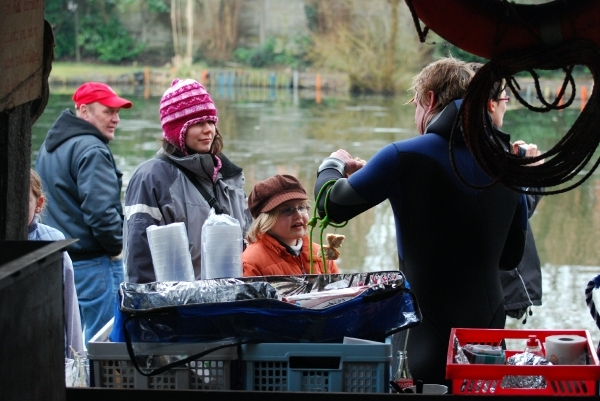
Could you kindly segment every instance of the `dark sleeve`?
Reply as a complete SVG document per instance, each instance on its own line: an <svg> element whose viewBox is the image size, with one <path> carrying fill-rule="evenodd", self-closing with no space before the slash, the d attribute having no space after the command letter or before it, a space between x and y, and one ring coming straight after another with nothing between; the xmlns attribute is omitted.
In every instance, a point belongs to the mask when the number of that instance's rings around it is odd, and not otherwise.
<svg viewBox="0 0 600 401"><path fill-rule="evenodd" d="M361 169L356 172L348 179L344 178L341 172L333 168L322 170L318 175L315 187L315 195L320 216L325 217L325 200L327 197L327 213L331 221L339 223L349 220L354 217L387 199L395 186L394 178L400 175L396 174L391 178L389 171L399 171L397 151L393 143L383 148Z"/></svg>
<svg viewBox="0 0 600 401"><path fill-rule="evenodd" d="M142 174L138 168L129 181L125 197L125 222L124 227L125 237L124 262L129 282L136 283L144 283L156 281L146 230L150 225L165 225L164 219L161 213L161 208L157 193L159 197L168 191L158 191L151 174Z"/></svg>
<svg viewBox="0 0 600 401"><path fill-rule="evenodd" d="M117 174L112 156L108 148L101 146L93 146L79 156L76 162L77 174L77 187L81 210L86 224L90 229L95 239L106 251L111 256L117 255L122 252L123 242L122 229L123 221L120 195L121 187L120 178Z"/></svg>
<svg viewBox="0 0 600 401"><path fill-rule="evenodd" d="M352 218L369 209L373 206L360 196L348 182L347 178L341 178L341 173L333 169L326 169L319 173L315 185L315 197L319 214L322 219L327 214L332 222L337 223L342 223ZM327 199L327 205L324 204Z"/></svg>
<svg viewBox="0 0 600 401"><path fill-rule="evenodd" d="M501 270L512 270L518 266L523 257L526 241L528 225L528 220L529 214L527 204L528 204L527 195L521 195L520 200L513 218L507 239L506 240L500 260L499 265Z"/></svg>
<svg viewBox="0 0 600 401"><path fill-rule="evenodd" d="M526 194L528 211L528 217L532 216L536 208L542 197L542 195L534 195ZM537 191L544 189L542 188L531 188Z"/></svg>

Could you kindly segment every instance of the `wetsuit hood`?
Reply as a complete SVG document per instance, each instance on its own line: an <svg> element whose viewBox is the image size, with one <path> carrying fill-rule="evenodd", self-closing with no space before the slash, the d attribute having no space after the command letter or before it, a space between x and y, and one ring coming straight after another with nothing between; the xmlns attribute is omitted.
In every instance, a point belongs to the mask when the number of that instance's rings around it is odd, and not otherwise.
<svg viewBox="0 0 600 401"><path fill-rule="evenodd" d="M438 114L431 121L426 128L425 134L432 133L438 134L448 140L450 139L455 119L462 104L462 98L451 102ZM489 114L486 114L483 122L490 137L497 137L501 146L507 151L510 151L510 135L502 131L493 123ZM454 135L454 141L465 143L462 126L459 126Z"/></svg>
<svg viewBox="0 0 600 401"><path fill-rule="evenodd" d="M440 113L435 116L427 126L424 134L433 133L439 135L448 140L450 139L454 122L462 103L462 99L458 99L450 102ZM455 133L454 139L460 142L464 142L463 132L459 127Z"/></svg>
<svg viewBox="0 0 600 401"><path fill-rule="evenodd" d="M65 109L54 123L48 132L45 142L45 147L48 152L52 152L58 148L64 142L74 137L82 135L91 135L96 137L106 144L108 143L108 139L92 124L78 117L69 109Z"/></svg>

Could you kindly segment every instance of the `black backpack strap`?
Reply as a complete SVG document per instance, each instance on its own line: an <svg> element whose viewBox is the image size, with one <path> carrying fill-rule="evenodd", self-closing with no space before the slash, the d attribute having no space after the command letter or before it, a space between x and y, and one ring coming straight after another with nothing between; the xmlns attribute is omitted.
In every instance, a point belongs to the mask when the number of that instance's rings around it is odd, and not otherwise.
<svg viewBox="0 0 600 401"><path fill-rule="evenodd" d="M197 189L204 198L208 203L210 207L214 209L216 214L222 214L223 212L222 207L216 198L210 195L202 185L198 181L194 175L191 171L175 162L164 153L156 156L158 158L178 168L190 181Z"/></svg>

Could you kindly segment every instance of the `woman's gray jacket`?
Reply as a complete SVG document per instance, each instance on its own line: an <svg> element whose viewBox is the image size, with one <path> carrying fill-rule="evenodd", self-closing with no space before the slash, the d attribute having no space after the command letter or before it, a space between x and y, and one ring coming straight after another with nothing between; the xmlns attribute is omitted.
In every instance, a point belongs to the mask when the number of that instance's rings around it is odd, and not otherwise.
<svg viewBox="0 0 600 401"><path fill-rule="evenodd" d="M153 158L139 165L130 179L125 196L124 249L124 264L126 280L135 283L144 283L156 281L146 233L146 228L152 225L162 226L177 222L185 222L193 266L196 279L201 278L201 235L202 227L210 212L208 203L193 184L180 169L170 163L159 158ZM217 155L223 164L213 182L214 161L210 154L194 154L186 157L167 156L174 162L191 171L208 193L216 198L226 213L239 221L244 238L252 221L247 205L247 200L244 190L245 179L241 168L235 165L222 154Z"/></svg>

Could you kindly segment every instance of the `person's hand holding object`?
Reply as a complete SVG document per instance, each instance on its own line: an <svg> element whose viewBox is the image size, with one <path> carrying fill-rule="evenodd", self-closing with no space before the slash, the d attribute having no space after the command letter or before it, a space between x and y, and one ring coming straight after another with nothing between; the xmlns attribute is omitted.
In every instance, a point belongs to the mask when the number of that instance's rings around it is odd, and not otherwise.
<svg viewBox="0 0 600 401"><path fill-rule="evenodd" d="M541 151L537 149L537 145L533 144L528 144L521 140L517 140L512 144L513 148L513 153L519 155L519 148L525 150L523 157L535 157L541 155ZM534 166L539 165L544 163L544 158L534 163L528 164L528 166Z"/></svg>
<svg viewBox="0 0 600 401"><path fill-rule="evenodd" d="M336 158L344 162L345 166L346 178L347 178L352 174L362 168L366 163L366 161L359 158L358 157L354 158L346 151L342 149L339 149L331 154L330 157Z"/></svg>

